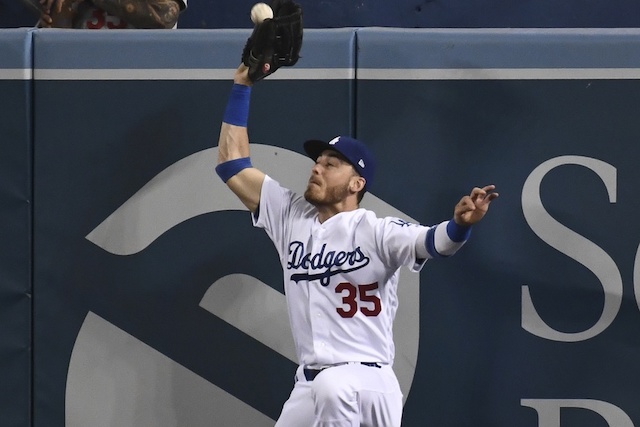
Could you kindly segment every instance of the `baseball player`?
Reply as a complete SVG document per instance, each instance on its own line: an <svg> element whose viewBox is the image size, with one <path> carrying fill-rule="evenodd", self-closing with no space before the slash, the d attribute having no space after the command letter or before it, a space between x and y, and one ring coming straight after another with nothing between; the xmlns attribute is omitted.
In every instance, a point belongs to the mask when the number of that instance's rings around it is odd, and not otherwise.
<svg viewBox="0 0 640 427"><path fill-rule="evenodd" d="M64 27L80 29L168 29L177 28L177 22L180 13L187 8L187 0L40 0L43 12L38 26L46 28L51 27Z"/></svg>
<svg viewBox="0 0 640 427"><path fill-rule="evenodd" d="M281 261L290 322L299 362L294 387L280 414L276 427L397 427L401 425L403 396L393 370L394 352L392 326L398 305L397 292L399 270L403 265L418 273L428 259L453 255L468 239L472 226L483 218L493 200L498 196L493 185L475 188L454 207L453 219L430 227L410 223L394 217L378 218L375 213L358 207L362 197L372 186L375 176L375 158L361 141L342 135L329 141L310 140L304 143L304 150L314 162L304 195L297 195L251 165L247 126L252 85L282 66L295 63L301 42L301 30L291 30L296 19L283 12L288 21L281 30L278 26L279 7L274 22L266 21L269 31L256 27L243 52L243 62L237 70L219 136L217 173L250 211L254 225L265 230L275 245ZM278 42L273 44L260 34L277 35ZM270 57L272 50L264 46L286 47Z"/></svg>
<svg viewBox="0 0 640 427"><path fill-rule="evenodd" d="M402 414L402 393L392 368L394 357L392 325L398 304L397 293L399 270L402 265L419 272L428 259L452 255L466 242L472 226L483 218L491 202L498 196L492 185L474 189L455 206L453 219L431 227L408 223L398 218L379 218L372 212L358 207L362 196L372 185L375 174L375 158L362 142L346 136L337 137L328 142L313 140L305 142L304 150L315 161L304 196L297 195L251 165L247 123L252 80L248 76L248 68L243 64L238 68L220 132L217 173L251 212L254 225L265 230L275 245L281 260L290 321L299 361L294 388L277 422L277 427L400 426Z"/></svg>

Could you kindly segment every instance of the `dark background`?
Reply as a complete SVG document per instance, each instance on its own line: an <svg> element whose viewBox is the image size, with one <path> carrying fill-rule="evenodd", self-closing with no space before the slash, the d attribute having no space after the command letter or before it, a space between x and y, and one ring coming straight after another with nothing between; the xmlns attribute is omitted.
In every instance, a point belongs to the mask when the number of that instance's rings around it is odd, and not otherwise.
<svg viewBox="0 0 640 427"><path fill-rule="evenodd" d="M298 0L305 12L305 28L367 27L374 26L414 28L624 28L637 27L640 19L640 2L629 0L562 0L436 0L432 1L416 0ZM179 23L180 28L205 29L230 28L247 28L251 26L249 11L256 0L191 0ZM22 4L22 0L0 0L0 27L22 27L35 25L37 18Z"/></svg>

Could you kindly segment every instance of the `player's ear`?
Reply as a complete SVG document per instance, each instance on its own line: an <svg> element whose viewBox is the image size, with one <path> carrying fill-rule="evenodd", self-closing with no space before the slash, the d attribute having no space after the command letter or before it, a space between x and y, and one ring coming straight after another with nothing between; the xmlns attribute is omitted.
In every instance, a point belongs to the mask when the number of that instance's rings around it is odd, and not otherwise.
<svg viewBox="0 0 640 427"><path fill-rule="evenodd" d="M358 175L354 175L351 180L350 183L350 190L355 193L357 194L358 193L364 189L366 184L366 181L362 176Z"/></svg>

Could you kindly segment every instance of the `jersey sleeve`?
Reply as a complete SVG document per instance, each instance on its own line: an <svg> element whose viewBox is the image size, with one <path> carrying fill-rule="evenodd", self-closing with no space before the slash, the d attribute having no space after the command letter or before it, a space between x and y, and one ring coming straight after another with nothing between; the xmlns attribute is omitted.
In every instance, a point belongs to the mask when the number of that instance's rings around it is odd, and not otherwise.
<svg viewBox="0 0 640 427"><path fill-rule="evenodd" d="M415 248L417 239L421 236L428 227L404 221L398 218L388 217L381 220L378 225L377 240L377 245L384 261L390 267L398 268L402 266L406 266L412 271L417 272L422 269L427 259L418 259Z"/></svg>
<svg viewBox="0 0 640 427"><path fill-rule="evenodd" d="M426 236L425 242L427 250L432 258L448 257L455 254L466 242L470 233L470 229L469 227L463 235L459 235L461 231L455 232L453 226L456 224L452 222L454 220L448 220L430 228L430 230Z"/></svg>
<svg viewBox="0 0 640 427"><path fill-rule="evenodd" d="M283 246L288 230L289 221L291 217L291 213L295 211L295 202L299 197L290 190L281 186L279 183L267 175L262 186L259 206L257 211L252 216L253 226L264 229L276 247L279 253L283 255Z"/></svg>

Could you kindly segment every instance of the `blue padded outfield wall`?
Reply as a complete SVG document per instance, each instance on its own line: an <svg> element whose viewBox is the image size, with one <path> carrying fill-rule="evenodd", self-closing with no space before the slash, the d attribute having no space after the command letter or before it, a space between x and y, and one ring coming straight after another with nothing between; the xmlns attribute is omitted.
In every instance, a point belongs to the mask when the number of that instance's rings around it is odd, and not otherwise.
<svg viewBox="0 0 640 427"><path fill-rule="evenodd" d="M404 427L640 427L640 265L637 184L640 153L640 30L400 30L375 28L308 30L298 65L280 71L254 86L249 123L253 164L295 190L303 190L312 162L302 154L301 141L347 133L367 141L379 159L378 178L362 206L429 225L450 218L456 202L474 186L495 183L501 195L462 251L453 258L429 262L420 275L402 271L396 326L396 369L405 397ZM264 232L252 227L249 215L215 174L218 134L231 80L250 30L114 31L0 30L2 131L0 305L0 366L2 378L1 426L68 427L272 426L292 387L295 360L276 251Z"/></svg>
<svg viewBox="0 0 640 427"><path fill-rule="evenodd" d="M0 31L0 142L0 384L0 426L29 426L31 409L31 310L32 306L31 293L31 223L32 199L31 194L32 106L32 38L28 30L17 29Z"/></svg>

